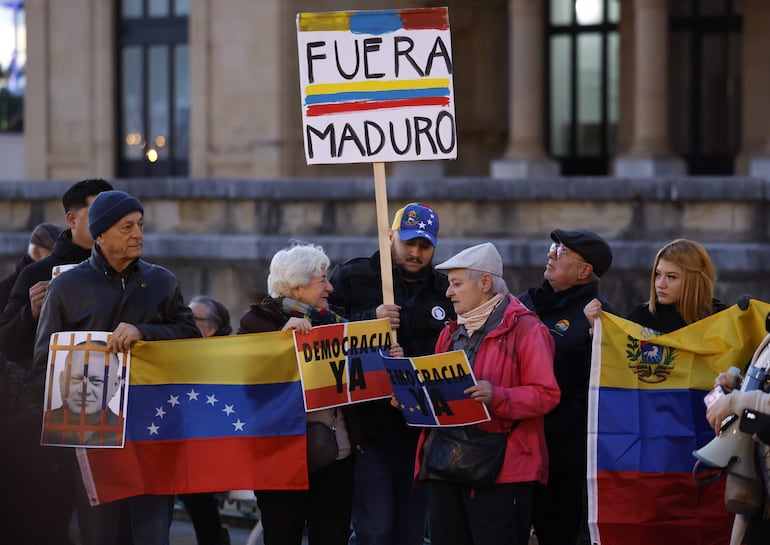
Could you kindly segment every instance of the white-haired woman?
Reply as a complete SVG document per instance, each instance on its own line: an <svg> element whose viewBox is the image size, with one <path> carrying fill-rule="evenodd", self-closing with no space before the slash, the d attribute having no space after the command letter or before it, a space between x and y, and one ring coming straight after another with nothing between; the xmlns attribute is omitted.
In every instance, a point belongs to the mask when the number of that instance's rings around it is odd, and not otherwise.
<svg viewBox="0 0 770 545"><path fill-rule="evenodd" d="M358 443L358 422L353 411L346 407L309 412L308 421L320 421L335 429L339 453L335 461L310 473L308 491L255 491L262 518L265 545L300 545L306 523L310 545L348 545L353 493L354 450ZM239 334L293 329L305 333L315 326L347 321L328 305L328 296L334 290L326 275L330 261L320 246L309 244L296 244L291 247L277 252L271 261L268 279L268 296L261 303L252 305L240 321ZM391 354L403 355L399 348L391 347Z"/></svg>

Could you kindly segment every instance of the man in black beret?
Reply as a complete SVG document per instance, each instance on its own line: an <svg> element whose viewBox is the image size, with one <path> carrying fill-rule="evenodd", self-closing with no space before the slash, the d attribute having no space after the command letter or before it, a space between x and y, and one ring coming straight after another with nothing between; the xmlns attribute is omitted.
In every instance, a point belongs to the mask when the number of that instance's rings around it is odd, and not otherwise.
<svg viewBox="0 0 770 545"><path fill-rule="evenodd" d="M611 305L599 294L599 278L607 272L612 262L612 252L607 242L594 232L582 229L570 230L555 229L550 235L553 242L548 251L543 285L529 289L519 297L522 303L536 312L550 331L555 341L554 371L561 393L561 401L555 409L545 416L545 432L549 455L549 478L547 486L538 485L535 490L532 517L539 545L574 545L588 539L587 516L586 450L587 430L587 405L591 358L591 326L583 312L584 306L594 298L601 300L603 310L613 312Z"/></svg>

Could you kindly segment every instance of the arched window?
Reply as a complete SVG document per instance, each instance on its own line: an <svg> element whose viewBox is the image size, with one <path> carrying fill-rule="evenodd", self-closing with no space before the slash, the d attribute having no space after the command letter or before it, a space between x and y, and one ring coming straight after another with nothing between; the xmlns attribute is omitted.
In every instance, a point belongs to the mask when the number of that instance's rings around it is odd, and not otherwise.
<svg viewBox="0 0 770 545"><path fill-rule="evenodd" d="M123 0L119 2L117 35L118 45L117 73L118 107L118 176L133 177L187 175L189 168L189 61L188 28L189 0Z"/></svg>
<svg viewBox="0 0 770 545"><path fill-rule="evenodd" d="M550 155L561 163L562 174L607 174L610 160L615 151L618 117L619 53L618 23L620 16L620 0L549 0L546 31L548 68L546 72L548 95L547 121L548 133L547 147Z"/></svg>

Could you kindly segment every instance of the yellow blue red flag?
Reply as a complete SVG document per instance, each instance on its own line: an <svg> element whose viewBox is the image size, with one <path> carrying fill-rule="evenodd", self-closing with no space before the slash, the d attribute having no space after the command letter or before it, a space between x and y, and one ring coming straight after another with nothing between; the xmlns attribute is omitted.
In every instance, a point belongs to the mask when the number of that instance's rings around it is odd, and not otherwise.
<svg viewBox="0 0 770 545"><path fill-rule="evenodd" d="M229 490L306 489L308 485L306 458L306 419L300 380L291 331L212 338L146 342L139 341L133 345L129 382L125 445L123 449L78 449L78 459L92 505L142 494L169 494Z"/></svg>
<svg viewBox="0 0 770 545"><path fill-rule="evenodd" d="M753 299L746 311L734 306L664 336L634 323L604 312L594 326L591 384L589 396L588 478L589 486L589 523L592 541L604 545L720 545L729 542L732 516L724 507L724 479L706 487L696 484L691 473L695 460L691 453L715 438L705 418L704 395L713 388L716 376L734 365L744 370L756 348L766 335L765 321L770 305Z"/></svg>

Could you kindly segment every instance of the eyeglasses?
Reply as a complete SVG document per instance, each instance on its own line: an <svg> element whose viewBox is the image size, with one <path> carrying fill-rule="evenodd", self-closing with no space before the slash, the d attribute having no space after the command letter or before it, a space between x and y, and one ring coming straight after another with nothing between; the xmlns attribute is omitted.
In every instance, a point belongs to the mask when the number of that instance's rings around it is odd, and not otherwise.
<svg viewBox="0 0 770 545"><path fill-rule="evenodd" d="M553 242L550 246L548 253L555 253L557 260L566 254L568 256L573 255L571 256L580 261L585 262L580 256L573 251L559 243Z"/></svg>

